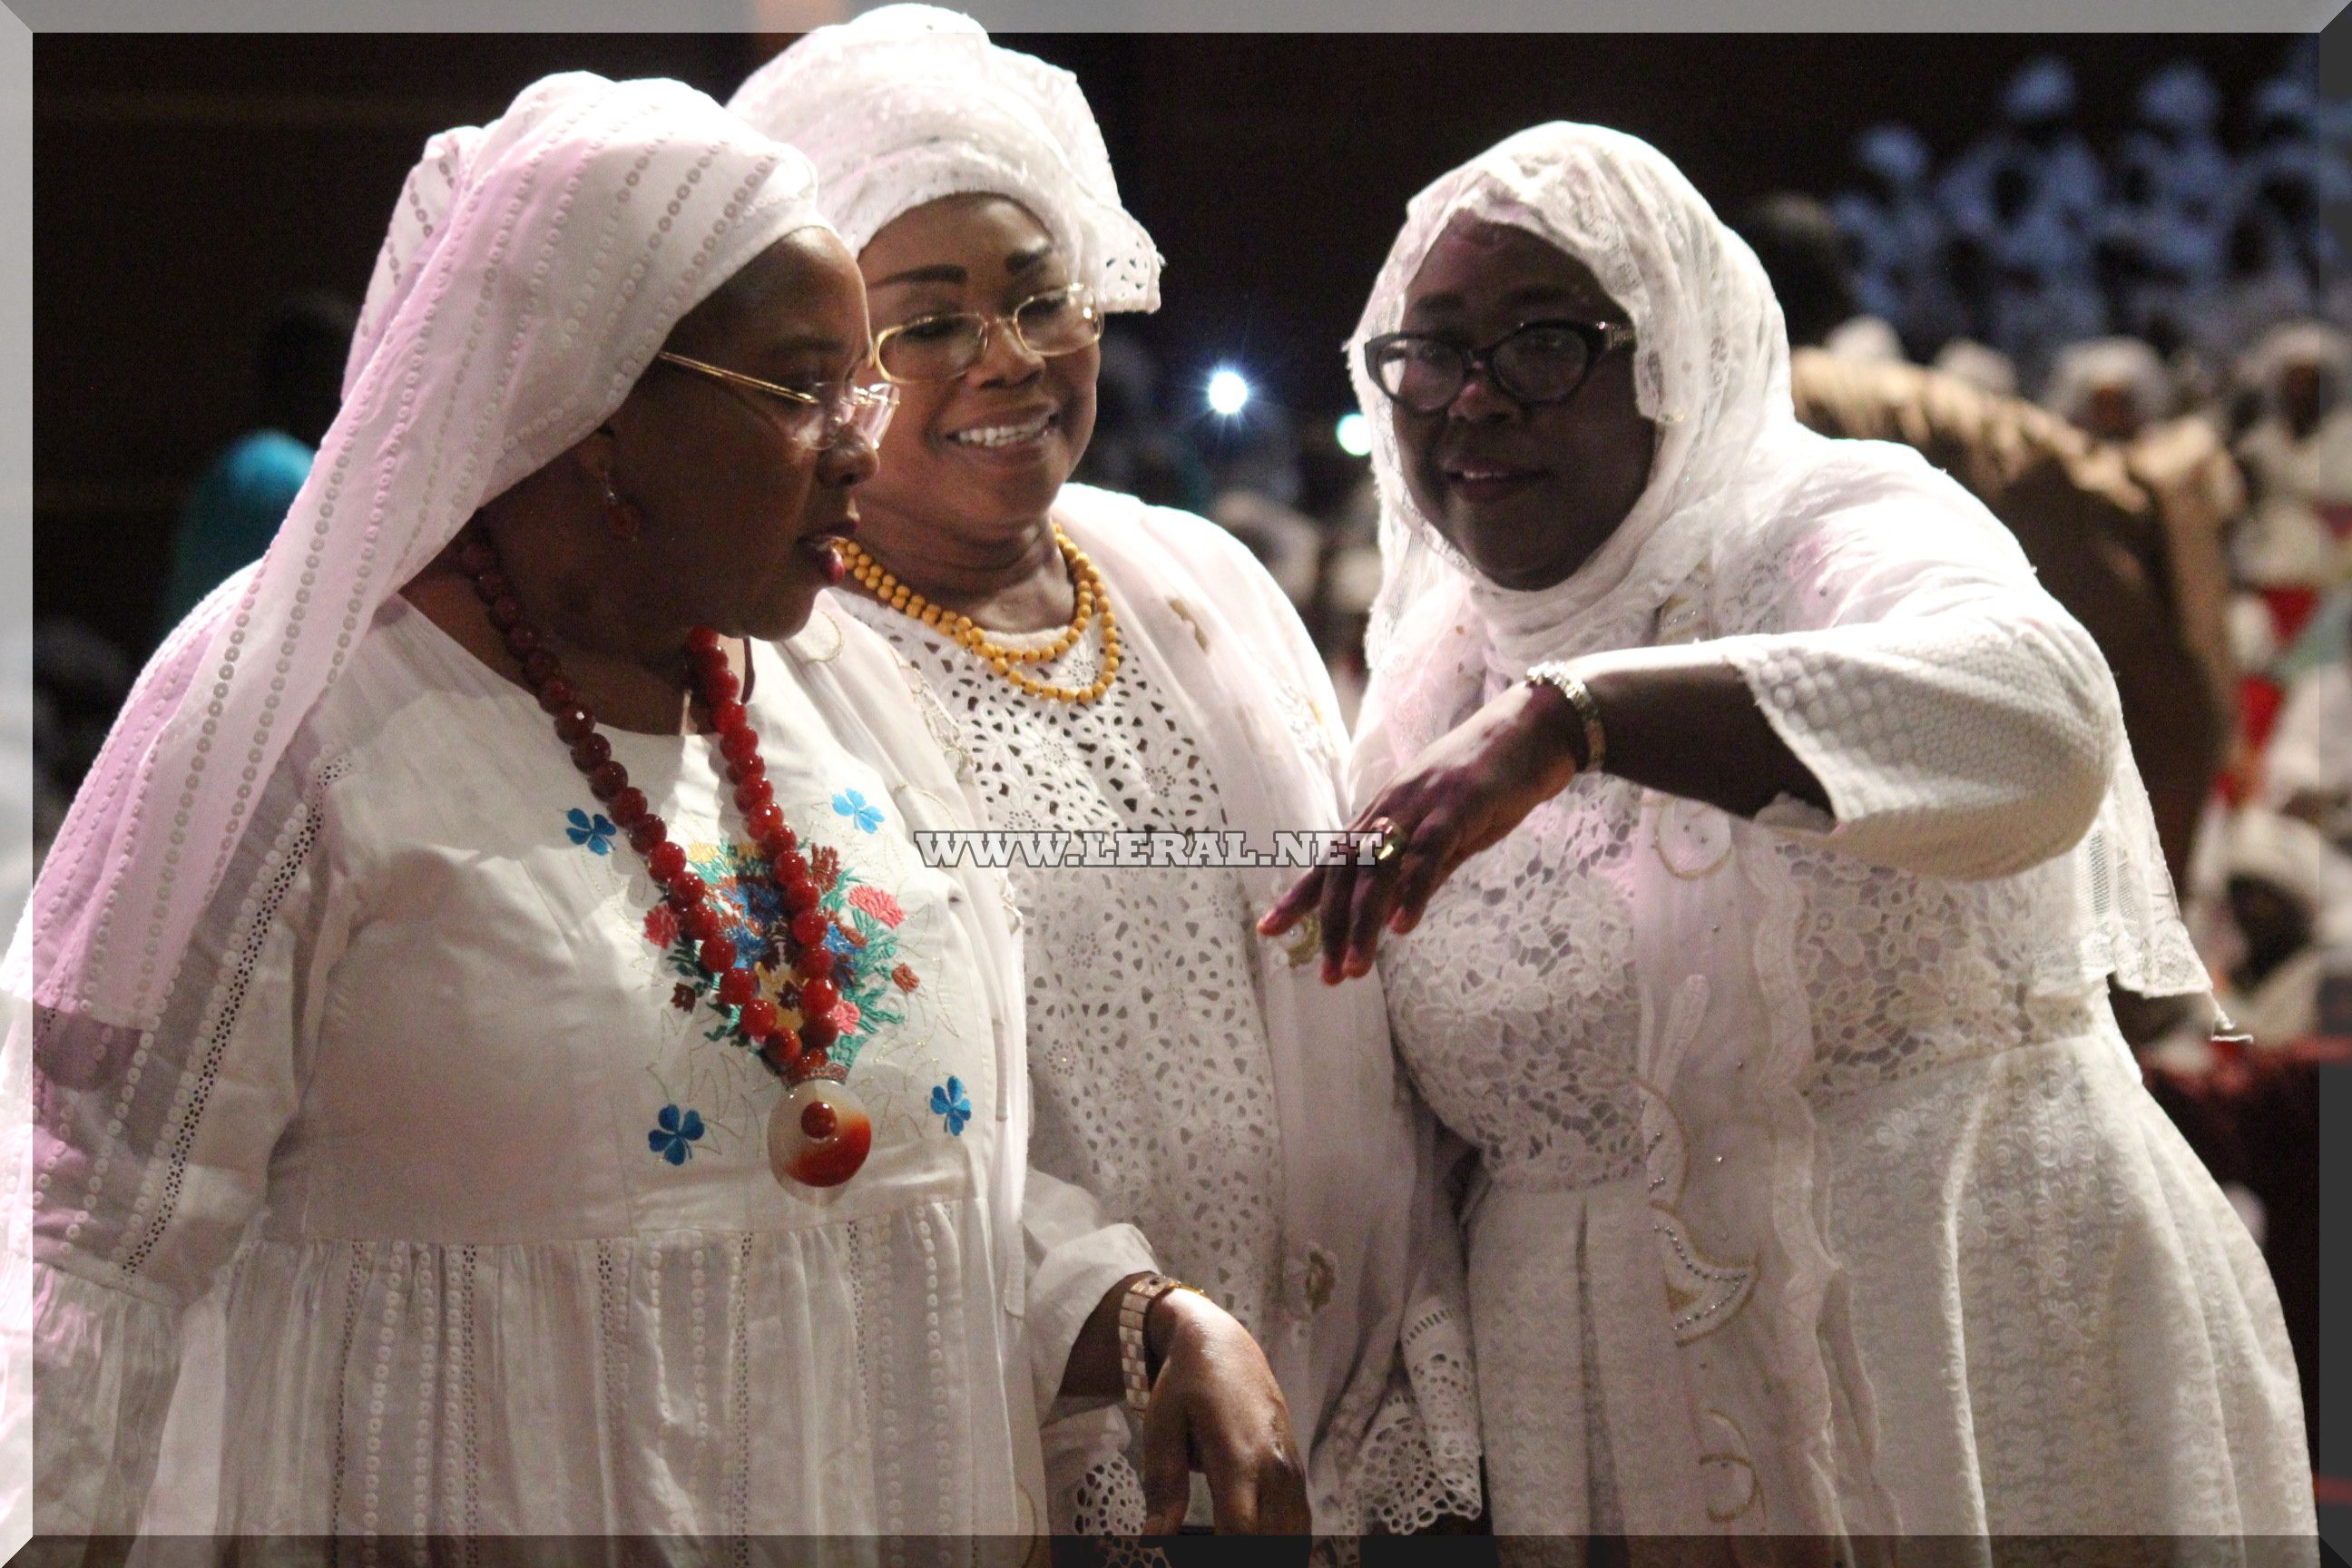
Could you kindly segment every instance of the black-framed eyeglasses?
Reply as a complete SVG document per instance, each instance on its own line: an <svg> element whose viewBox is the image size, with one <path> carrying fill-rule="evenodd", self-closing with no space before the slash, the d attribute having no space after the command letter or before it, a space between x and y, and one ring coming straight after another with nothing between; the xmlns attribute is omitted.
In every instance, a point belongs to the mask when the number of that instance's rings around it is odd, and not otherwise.
<svg viewBox="0 0 2352 1568"><path fill-rule="evenodd" d="M876 336L872 359L877 369L889 383L918 384L949 380L963 374L985 353L992 331L1004 325L1031 353L1048 359L1077 352L1099 341L1104 327L1094 293L1087 285L1073 283L1033 295L1004 313L946 312L926 315L887 328Z"/></svg>
<svg viewBox="0 0 2352 1568"><path fill-rule="evenodd" d="M1529 321L1475 352L1427 333L1400 332L1373 337L1362 345L1363 364L1375 384L1392 401L1415 415L1435 415L1450 407L1475 370L1484 369L1497 390L1524 405L1557 404L1575 395L1603 355L1635 342L1633 329L1625 323L1564 321Z"/></svg>
<svg viewBox="0 0 2352 1568"><path fill-rule="evenodd" d="M896 387L841 383L824 395L804 392L663 350L656 354L658 362L782 401L782 420L793 439L814 452L836 440L844 430L854 430L869 446L877 446L899 399Z"/></svg>

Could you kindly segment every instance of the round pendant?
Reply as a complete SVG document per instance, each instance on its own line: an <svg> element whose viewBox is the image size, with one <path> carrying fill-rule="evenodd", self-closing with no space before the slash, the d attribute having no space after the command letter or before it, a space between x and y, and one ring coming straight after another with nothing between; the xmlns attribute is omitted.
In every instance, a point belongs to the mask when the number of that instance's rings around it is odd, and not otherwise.
<svg viewBox="0 0 2352 1568"><path fill-rule="evenodd" d="M871 1149L873 1127L861 1100L842 1082L827 1078L809 1078L792 1087L772 1110L768 1126L768 1148L772 1169L778 1182L824 1189L846 1182L862 1167Z"/></svg>

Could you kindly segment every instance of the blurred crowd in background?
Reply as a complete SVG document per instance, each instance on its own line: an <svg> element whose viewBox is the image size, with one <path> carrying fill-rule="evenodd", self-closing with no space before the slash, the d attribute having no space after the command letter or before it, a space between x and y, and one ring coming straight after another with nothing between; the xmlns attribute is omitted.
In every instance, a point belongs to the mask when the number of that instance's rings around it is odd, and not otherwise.
<svg viewBox="0 0 2352 1568"><path fill-rule="evenodd" d="M1906 441L1962 480L2010 524L2047 583L2106 647L2175 875L2231 1021L2258 1042L2352 1035L2352 269L2324 215L2352 199L2352 107L2320 93L2311 40L2298 41L2273 77L2231 102L2187 58L2146 77L2126 130L2097 145L2079 129L2074 74L2058 55L2029 60L2005 86L1994 121L1940 165L1919 133L1893 122L1860 133L1843 189L1778 195L1730 216L1767 262L1789 318L1800 416L1824 432ZM1251 545L1296 604L1328 658L1350 719L1365 679L1361 641L1380 573L1362 416L1278 406L1231 367L1197 384L1175 384L1140 338L1114 328L1104 341L1098 427L1078 478L1209 514ZM191 482L154 636L158 640L213 585L264 549L332 414L352 312L348 301L307 295L285 303L259 343L253 426ZM36 845L44 847L149 648L121 647L69 620L43 619L35 633ZM2242 1046L2199 1020L2151 1014L2126 1023L2151 1059L2190 1067Z"/></svg>

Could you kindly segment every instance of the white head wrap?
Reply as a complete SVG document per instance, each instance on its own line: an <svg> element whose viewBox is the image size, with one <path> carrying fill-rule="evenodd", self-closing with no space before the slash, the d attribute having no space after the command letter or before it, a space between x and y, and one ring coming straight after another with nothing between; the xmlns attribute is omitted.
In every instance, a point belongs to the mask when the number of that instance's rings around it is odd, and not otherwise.
<svg viewBox="0 0 2352 1568"><path fill-rule="evenodd" d="M1830 441L1806 432L1794 419L1783 317L1759 261L1666 158L1639 140L1601 128L1556 121L1517 133L1434 183L1413 199L1349 348L1350 367L1371 434L1384 574L1367 639L1372 675L1358 723L1350 784L1360 802L1479 703L1490 679L1516 680L1535 662L1645 643L1665 600L1717 548L1781 515L1798 494L1931 493L1935 504L1973 506L1907 452L1876 442ZM1474 570L1411 500L1387 400L1361 366L1360 343L1400 324L1409 286L1444 228L1463 216L1526 228L1586 266L1633 324L1636 406L1659 427L1649 480L1629 514L1596 552L1562 584L1533 592L1500 589ZM2127 756L2120 762L2095 833L2141 871L2123 888L2081 847L2050 875L2101 886L2091 950L2115 953L2117 971L2152 994L2197 987L2203 976L2174 910L2143 788Z"/></svg>
<svg viewBox="0 0 2352 1568"><path fill-rule="evenodd" d="M2176 396L2171 377L2154 348L2136 337L2108 337L2071 344L2058 355L2041 402L2051 411L2078 426L2085 420L2093 395L2102 388L2121 386L2130 394L2140 426L2164 419L2170 412Z"/></svg>
<svg viewBox="0 0 2352 1568"><path fill-rule="evenodd" d="M2259 390L2266 412L2278 413L2284 375L2290 367L2300 364L2315 365L2320 370L2329 406L2340 406L2352 390L2352 334L2319 320L2300 320L2283 323L2268 331L2243 360L2238 373L2241 383Z"/></svg>
<svg viewBox="0 0 2352 1568"><path fill-rule="evenodd" d="M406 186L370 290L345 402L264 562L224 584L173 633L145 669L58 837L1 975L9 994L121 1027L153 1027L194 927L247 823L247 809L296 729L341 670L383 600L430 562L479 508L591 433L622 401L678 319L783 234L818 222L806 162L675 81L612 82L583 72L537 82L493 125L436 136Z"/></svg>
<svg viewBox="0 0 2352 1568"><path fill-rule="evenodd" d="M909 210L949 195L986 192L1016 199L1044 224L1105 311L1157 310L1161 258L1146 231L1121 205L1104 141L1074 75L992 43L981 25L955 11L901 3L811 32L749 77L728 106L765 134L791 143L809 157L817 171L823 210L854 251L862 251L882 227Z"/></svg>

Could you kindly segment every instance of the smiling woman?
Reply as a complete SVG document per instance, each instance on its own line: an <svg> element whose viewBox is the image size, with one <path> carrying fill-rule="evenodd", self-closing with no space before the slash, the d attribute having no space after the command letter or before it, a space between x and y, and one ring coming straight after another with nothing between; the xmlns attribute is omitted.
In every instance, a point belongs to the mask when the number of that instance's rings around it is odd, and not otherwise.
<svg viewBox="0 0 2352 1568"><path fill-rule="evenodd" d="M856 250L873 304L877 370L905 396L863 505L852 612L889 639L954 716L995 827L1241 831L1264 848L1276 833L1337 826L1341 740L1328 678L1286 598L1239 542L1203 520L1067 482L1095 427L1101 313L1157 307L1159 254L1120 204L1101 138L1074 79L993 44L966 17L900 5L807 36L747 81L732 107L817 163L824 206ZM1250 918L1276 890L1270 873L1234 869L1023 868L1014 870L1028 965L1035 1163L1093 1201L1093 1225L1065 1226L1047 1271L1094 1285L1092 1313L1032 1310L1041 1357L1060 1366L1040 1397L1068 1396L1046 1436L1056 1527L1117 1532L1174 1528L1189 1510L1188 1449L1207 1475L1206 1517L1223 1530L1410 1530L1480 1509L1457 1257L1437 1208L1433 1124L1399 1080L1376 988L1324 997L1293 954L1253 937Z"/></svg>

